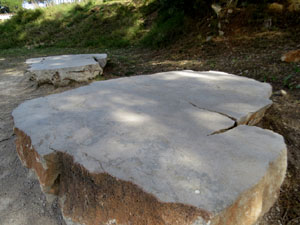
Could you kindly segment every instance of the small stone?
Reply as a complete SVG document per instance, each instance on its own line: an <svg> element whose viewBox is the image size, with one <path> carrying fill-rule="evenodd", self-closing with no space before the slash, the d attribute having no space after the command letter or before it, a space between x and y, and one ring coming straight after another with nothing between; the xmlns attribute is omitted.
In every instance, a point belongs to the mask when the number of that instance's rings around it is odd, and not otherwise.
<svg viewBox="0 0 300 225"><path fill-rule="evenodd" d="M232 14L233 12L233 10L232 9L228 9L227 13L228 11L228 14Z"/></svg>
<svg viewBox="0 0 300 225"><path fill-rule="evenodd" d="M211 6L214 11L217 15L218 17L220 13L222 9L222 7L218 4L212 4Z"/></svg>
<svg viewBox="0 0 300 225"><path fill-rule="evenodd" d="M212 36L208 36L206 39L206 43L207 42L211 41L213 37Z"/></svg>
<svg viewBox="0 0 300 225"><path fill-rule="evenodd" d="M287 92L284 90L280 90L275 92L272 94L275 96L287 96Z"/></svg>
<svg viewBox="0 0 300 225"><path fill-rule="evenodd" d="M282 96L286 96L287 94L288 93L284 90L280 90L280 92Z"/></svg>
<svg viewBox="0 0 300 225"><path fill-rule="evenodd" d="M300 62L300 49L296 50L290 51L286 53L281 57L281 61L288 62Z"/></svg>

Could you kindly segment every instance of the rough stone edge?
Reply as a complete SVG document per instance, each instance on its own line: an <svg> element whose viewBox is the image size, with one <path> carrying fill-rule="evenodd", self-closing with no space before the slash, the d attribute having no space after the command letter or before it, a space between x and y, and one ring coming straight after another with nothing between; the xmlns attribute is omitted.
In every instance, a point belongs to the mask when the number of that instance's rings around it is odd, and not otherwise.
<svg viewBox="0 0 300 225"><path fill-rule="evenodd" d="M271 103L267 105L255 112L248 113L247 115L243 117L239 120L237 122L237 126L240 125L246 125L253 126L259 123L263 117L264 117L265 113L269 107L271 107L273 103Z"/></svg>
<svg viewBox="0 0 300 225"><path fill-rule="evenodd" d="M93 65L85 66L82 71L82 67L80 68L81 70L76 70L79 68L73 68L73 71L65 71L62 69L47 70L47 71L40 70L36 70L32 71L28 68L25 72L25 76L30 80L36 81L39 85L44 84L48 84L46 83L52 84L55 86L62 86L60 87L66 86L71 82L85 82L89 80L93 79L97 76L103 74L103 69L98 65L100 64L97 64ZM84 74L88 72L91 75L85 79L79 78L81 79L76 80L71 78L71 77L62 76L62 74L66 74L79 73L79 72ZM38 75L39 73L46 74L46 76L41 77L42 79ZM92 67L96 67L98 68L94 68L94 72L92 73L91 74L92 68Z"/></svg>
<svg viewBox="0 0 300 225"><path fill-rule="evenodd" d="M103 69L107 63L107 59L108 57L107 53L96 53L92 54L68 54L74 56L78 55L89 56L95 59ZM51 56L39 57L26 59L25 64L27 64L29 66L35 63L39 63L46 59L47 58L59 56L69 56L67 55L53 55ZM32 62L30 61L34 59L35 59L35 62Z"/></svg>
<svg viewBox="0 0 300 225"><path fill-rule="evenodd" d="M107 62L107 57L108 57L106 53L103 53L99 55L105 55L105 57L101 57L97 56L99 54L90 54L99 64L102 69L106 66Z"/></svg>
<svg viewBox="0 0 300 225"><path fill-rule="evenodd" d="M268 169L266 173L258 183L253 187L240 195L236 201L230 206L222 212L214 217L212 221L211 225L252 225L270 209L278 198L280 192L280 188L284 180L287 168L287 148L281 150L281 154L277 158L277 159L270 163Z"/></svg>
<svg viewBox="0 0 300 225"><path fill-rule="evenodd" d="M247 115L243 117L238 120L237 119L227 115L227 114L220 113L215 111L210 111L213 112L218 113L227 117L233 120L234 122L234 124L230 127L225 128L215 131L208 135L213 135L223 133L236 127L240 125L245 125L254 126L259 123L264 116L266 111L272 106L272 103L269 104L259 110L255 112L248 113Z"/></svg>
<svg viewBox="0 0 300 225"><path fill-rule="evenodd" d="M208 225L212 216L210 212L205 211L192 206L179 203L163 203L156 199L156 197L144 191L139 187L133 183L115 178L108 174L104 173L97 174L88 172L84 167L79 164L74 162L73 157L65 153L59 152L54 152L42 157L37 153L31 144L31 139L22 131L17 128L13 128L17 136L16 144L19 157L24 166L30 169L34 170L40 182L41 188L47 196L58 196L63 216L67 224L83 224L87 225L102 224L110 224L109 222L114 220L118 224L128 224L129 220L131 225L177 225Z"/></svg>

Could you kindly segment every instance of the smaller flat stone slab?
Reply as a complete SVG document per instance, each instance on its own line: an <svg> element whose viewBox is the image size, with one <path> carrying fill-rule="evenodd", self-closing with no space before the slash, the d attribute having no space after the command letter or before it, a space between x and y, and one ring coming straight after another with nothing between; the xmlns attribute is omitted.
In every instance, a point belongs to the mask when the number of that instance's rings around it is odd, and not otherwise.
<svg viewBox="0 0 300 225"><path fill-rule="evenodd" d="M80 54L76 55L65 55L44 57L36 58L32 58L25 61L29 66L26 73L30 78L32 80L36 80L38 84L47 83L51 83L57 86L66 86L71 82L69 81L84 82L94 78L98 75L103 73L103 68L105 67L107 60L107 54Z"/></svg>

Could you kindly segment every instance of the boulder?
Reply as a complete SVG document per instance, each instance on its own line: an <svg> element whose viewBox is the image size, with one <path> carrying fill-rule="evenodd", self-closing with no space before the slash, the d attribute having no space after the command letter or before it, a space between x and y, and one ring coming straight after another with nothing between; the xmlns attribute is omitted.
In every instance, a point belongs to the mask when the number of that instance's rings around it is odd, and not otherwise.
<svg viewBox="0 0 300 225"><path fill-rule="evenodd" d="M58 197L66 223L92 225L96 224L169 225L251 225L271 207L278 196L280 187L284 179L287 165L287 154L284 139L279 134L257 127L251 126L261 119L265 111L272 103L269 98L272 92L270 85L246 78L219 72L176 71L96 82L84 87L24 102L13 111L18 155L25 166L34 170L40 182L42 189L49 198Z"/></svg>
<svg viewBox="0 0 300 225"><path fill-rule="evenodd" d="M281 60L285 62L300 62L300 49L296 50L293 50L286 53L281 57Z"/></svg>
<svg viewBox="0 0 300 225"><path fill-rule="evenodd" d="M276 2L275 2L273 3L272 3L268 5L268 9L270 12L277 13L282 13L284 8L284 7L283 5Z"/></svg>
<svg viewBox="0 0 300 225"><path fill-rule="evenodd" d="M288 0L289 6L288 5L288 10L289 12L293 12L296 13L300 11L300 0Z"/></svg>
<svg viewBox="0 0 300 225"><path fill-rule="evenodd" d="M26 60L26 64L30 65L25 73L31 80L35 80L39 84L50 83L56 86L66 86L71 82L69 81L84 82L94 78L98 75L103 73L103 68L105 67L107 59L107 54L80 54L78 55L67 55L53 56L37 58L33 58Z"/></svg>

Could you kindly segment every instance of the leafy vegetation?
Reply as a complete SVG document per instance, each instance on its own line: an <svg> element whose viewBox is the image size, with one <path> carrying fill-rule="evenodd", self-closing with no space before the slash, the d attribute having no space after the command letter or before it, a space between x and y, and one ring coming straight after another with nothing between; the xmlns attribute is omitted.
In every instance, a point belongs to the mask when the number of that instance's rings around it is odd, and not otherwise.
<svg viewBox="0 0 300 225"><path fill-rule="evenodd" d="M168 45L179 39L194 33L196 37L202 41L209 35L218 35L220 18L214 12L211 6L212 0L207 1L201 0L190 1L186 0L90 0L79 3L57 5L34 10L19 10L12 19L0 24L1 41L0 42L0 49L6 49L16 47L38 48L45 47L62 47L117 48L141 44L152 47L160 47ZM263 10L268 0L260 1L253 0L243 1L221 0L213 2L218 2L221 7L225 9L232 7L242 7L246 5L259 4L260 7L252 7L251 16L248 16L248 23L253 27L256 25L257 21L262 24L268 16ZM297 25L300 17L292 17L299 19L294 21ZM209 32L203 33L203 27ZM10 2L17 2L19 1L4 0ZM285 24L283 20L279 24Z"/></svg>
<svg viewBox="0 0 300 225"><path fill-rule="evenodd" d="M22 6L23 0L1 0L0 2L0 6L5 6L10 8L8 9L12 12L15 12L20 9L22 8Z"/></svg>
<svg viewBox="0 0 300 225"><path fill-rule="evenodd" d="M143 18L136 5L128 1L119 1L93 2L89 1L78 4L65 4L49 7L44 9L28 10L20 10L12 19L0 24L0 30L1 36L0 49L26 46L30 48L35 47L49 46L64 47L120 47L129 45L142 37L144 31L142 27L143 22Z"/></svg>

